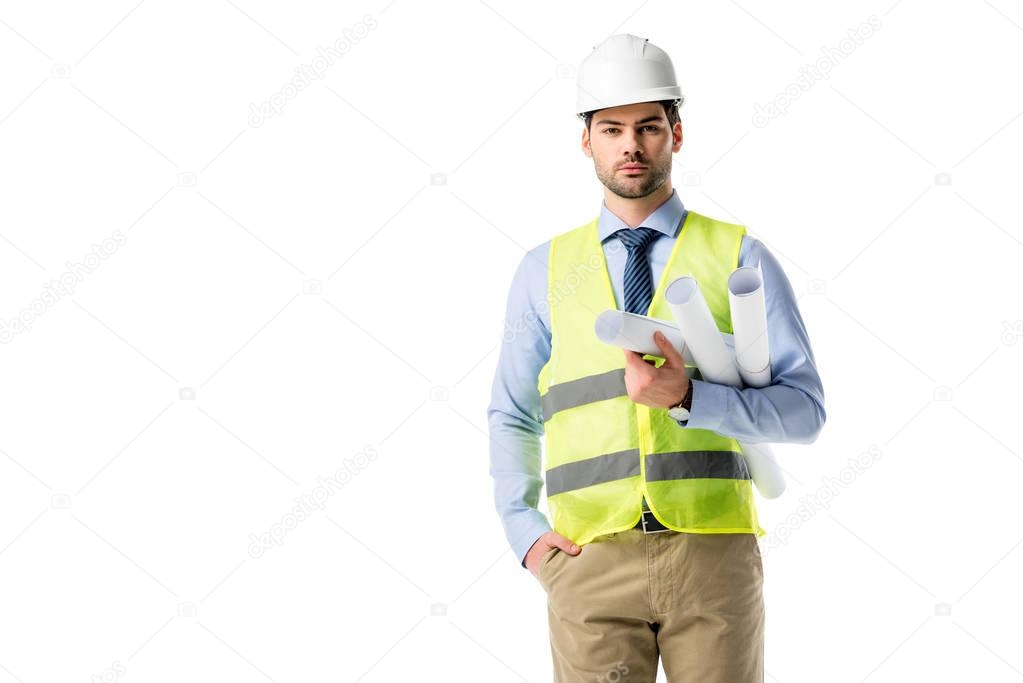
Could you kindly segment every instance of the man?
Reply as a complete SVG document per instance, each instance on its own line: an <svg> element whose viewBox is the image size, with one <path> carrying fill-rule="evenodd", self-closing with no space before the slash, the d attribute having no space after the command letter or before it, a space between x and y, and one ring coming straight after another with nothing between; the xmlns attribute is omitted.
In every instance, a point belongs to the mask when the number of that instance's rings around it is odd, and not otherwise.
<svg viewBox="0 0 1023 683"><path fill-rule="evenodd" d="M790 283L774 256L742 227L687 211L671 184L672 154L680 150L683 137L677 110L683 100L669 56L643 38L621 33L606 40L580 65L578 115L583 119L582 146L605 190L599 217L528 251L515 274L508 299L503 342L488 413L496 504L512 551L547 591L550 637L556 681L654 681L659 657L670 681L741 683L763 680L763 571L755 539L765 533L757 519L750 476L738 442L814 442L825 420L823 389ZM772 382L768 387L743 389L705 382L666 338L654 337L661 357L648 357L601 343L593 331L597 315L612 307L674 322L663 296L666 285L680 275L694 275L722 332L732 332L725 279L736 267L760 264L767 301ZM553 527L537 508L540 489L545 482ZM540 476L540 436L546 443L545 472Z"/></svg>

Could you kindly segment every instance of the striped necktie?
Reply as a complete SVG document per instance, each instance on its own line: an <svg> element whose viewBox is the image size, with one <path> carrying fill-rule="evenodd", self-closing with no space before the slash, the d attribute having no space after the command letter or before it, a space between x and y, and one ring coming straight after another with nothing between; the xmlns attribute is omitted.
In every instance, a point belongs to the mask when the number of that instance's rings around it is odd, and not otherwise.
<svg viewBox="0 0 1023 683"><path fill-rule="evenodd" d="M624 276L624 311L645 315L649 309L654 290L653 281L650 267L646 254L648 246L660 233L652 228L640 227L633 229L627 228L621 229L614 233L626 247L628 254Z"/></svg>
<svg viewBox="0 0 1023 683"><path fill-rule="evenodd" d="M655 230L644 226L635 229L623 228L614 233L626 247L628 254L624 277L624 311L645 315L649 309L653 294L653 279L646 253L648 246L660 234ZM644 496L642 500L642 508L644 512L650 509Z"/></svg>

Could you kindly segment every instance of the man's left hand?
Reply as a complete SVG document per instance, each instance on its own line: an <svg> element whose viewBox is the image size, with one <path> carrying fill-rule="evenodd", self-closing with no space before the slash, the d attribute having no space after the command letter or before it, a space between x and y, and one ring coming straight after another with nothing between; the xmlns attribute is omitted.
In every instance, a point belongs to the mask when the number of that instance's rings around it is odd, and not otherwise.
<svg viewBox="0 0 1023 683"><path fill-rule="evenodd" d="M625 382L629 398L634 402L657 408L668 408L678 405L688 390L689 380L685 368L683 356L659 330L654 335L654 341L662 351L665 361L660 367L655 367L653 360L644 360L642 354L629 350L623 350L626 356Z"/></svg>

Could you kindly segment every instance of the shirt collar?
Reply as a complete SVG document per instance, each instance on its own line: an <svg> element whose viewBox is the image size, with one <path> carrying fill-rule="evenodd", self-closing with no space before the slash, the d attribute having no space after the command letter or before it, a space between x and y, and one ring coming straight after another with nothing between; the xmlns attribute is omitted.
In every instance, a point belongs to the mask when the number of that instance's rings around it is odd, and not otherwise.
<svg viewBox="0 0 1023 683"><path fill-rule="evenodd" d="M669 237L675 238L677 230L686 211L676 189L673 189L671 196L641 222L641 226L651 228ZM618 230L629 227L616 215L607 208L606 203L602 201L600 214L598 218L598 236L601 244Z"/></svg>

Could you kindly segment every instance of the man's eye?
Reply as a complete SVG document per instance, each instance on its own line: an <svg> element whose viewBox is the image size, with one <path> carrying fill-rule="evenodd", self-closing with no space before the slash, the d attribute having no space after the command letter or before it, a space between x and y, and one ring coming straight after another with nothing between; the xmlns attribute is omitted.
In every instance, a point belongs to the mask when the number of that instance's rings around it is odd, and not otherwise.
<svg viewBox="0 0 1023 683"><path fill-rule="evenodd" d="M616 128L608 128L604 130L604 133L608 133L612 131L616 131L618 129Z"/></svg>
<svg viewBox="0 0 1023 683"><path fill-rule="evenodd" d="M649 125L648 126L644 126L644 128L648 128L655 132L659 129L655 126Z"/></svg>

